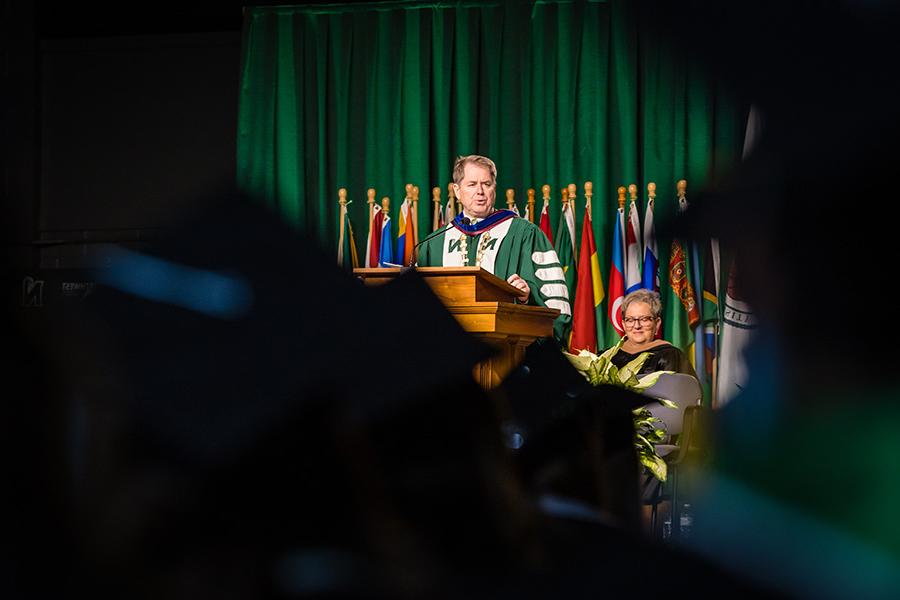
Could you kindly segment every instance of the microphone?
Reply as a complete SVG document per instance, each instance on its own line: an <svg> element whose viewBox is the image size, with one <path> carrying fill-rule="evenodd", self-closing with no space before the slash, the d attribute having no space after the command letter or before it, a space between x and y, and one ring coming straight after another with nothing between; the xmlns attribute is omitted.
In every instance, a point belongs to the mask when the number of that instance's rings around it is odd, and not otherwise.
<svg viewBox="0 0 900 600"><path fill-rule="evenodd" d="M450 225L449 224L434 232L422 240L414 246L411 260L415 262L417 255L417 251L419 246L444 233L447 231ZM464 224L469 225L471 222L468 217L465 217L460 221ZM411 267L414 265L412 264L406 266Z"/></svg>

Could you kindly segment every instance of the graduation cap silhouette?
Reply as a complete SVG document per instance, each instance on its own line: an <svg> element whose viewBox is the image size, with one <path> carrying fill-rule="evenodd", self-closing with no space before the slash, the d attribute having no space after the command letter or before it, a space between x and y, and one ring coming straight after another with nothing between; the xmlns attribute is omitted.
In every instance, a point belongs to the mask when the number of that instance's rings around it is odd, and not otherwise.
<svg viewBox="0 0 900 600"><path fill-rule="evenodd" d="M315 395L342 399L364 420L421 398L427 389L470 373L474 364L491 354L489 349L463 331L414 271L406 274L392 284L370 289L344 271L310 239L291 229L265 207L237 194L208 203L205 209L176 228L147 252L125 251L114 254L110 265L96 271L100 289L87 305L92 314L116 334L114 358L133 390L129 411L134 426L182 461L227 462Z"/></svg>

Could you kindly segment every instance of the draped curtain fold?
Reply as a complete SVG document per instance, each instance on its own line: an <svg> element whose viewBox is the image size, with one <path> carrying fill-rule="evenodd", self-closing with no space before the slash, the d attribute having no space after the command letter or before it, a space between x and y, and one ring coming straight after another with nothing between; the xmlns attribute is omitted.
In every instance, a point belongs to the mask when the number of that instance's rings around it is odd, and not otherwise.
<svg viewBox="0 0 900 600"><path fill-rule="evenodd" d="M551 184L553 231L559 219L559 189L574 181L578 186L577 221L579 231L584 207L583 182L594 182L592 214L602 270L607 277L617 186L638 183L642 215L648 181L658 183L656 219L663 224L675 213L675 180L688 179L689 194L738 160L746 112L674 43L655 40L637 3L616 0L568 2L380 2L364 4L247 8L245 15L239 107L238 184L250 194L277 208L286 220L335 248L338 228L338 188L347 188L359 247L364 242L367 223L366 189L375 187L378 200L387 195L398 208L407 182L420 186L419 231L431 229L431 187L440 186L444 200L455 156L476 153L492 156L499 168L498 205L503 206L504 190L512 188L521 207L526 189Z"/></svg>

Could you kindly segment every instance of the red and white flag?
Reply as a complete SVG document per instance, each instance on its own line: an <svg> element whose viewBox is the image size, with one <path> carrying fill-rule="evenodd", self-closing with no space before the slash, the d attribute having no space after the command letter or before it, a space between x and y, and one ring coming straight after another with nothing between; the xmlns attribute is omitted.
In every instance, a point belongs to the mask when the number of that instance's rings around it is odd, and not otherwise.
<svg viewBox="0 0 900 600"><path fill-rule="evenodd" d="M625 291L626 295L636 290L641 288L642 283L641 276L641 247L639 234L640 230L640 226L638 212L635 201L631 199L629 207L628 219L625 223Z"/></svg>

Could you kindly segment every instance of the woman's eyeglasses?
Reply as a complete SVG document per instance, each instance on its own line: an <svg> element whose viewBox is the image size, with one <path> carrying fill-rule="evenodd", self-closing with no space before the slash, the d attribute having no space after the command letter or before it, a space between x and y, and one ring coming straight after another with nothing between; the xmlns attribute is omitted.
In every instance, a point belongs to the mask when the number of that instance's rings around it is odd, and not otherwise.
<svg viewBox="0 0 900 600"><path fill-rule="evenodd" d="M623 324L626 326L631 327L639 323L640 325L645 326L650 324L655 321L655 318L651 316L643 316L639 317L623 317Z"/></svg>

